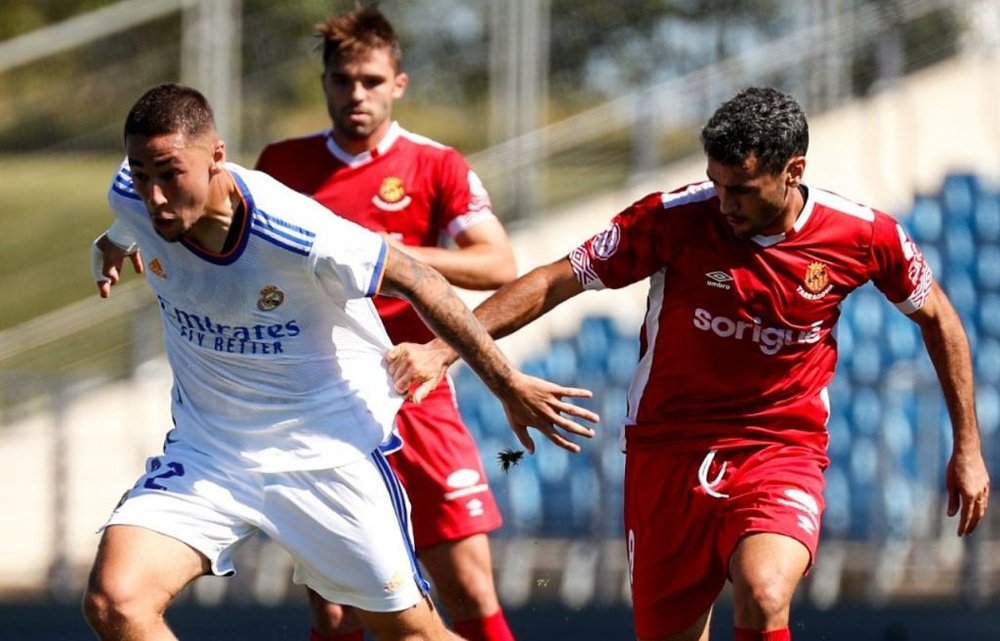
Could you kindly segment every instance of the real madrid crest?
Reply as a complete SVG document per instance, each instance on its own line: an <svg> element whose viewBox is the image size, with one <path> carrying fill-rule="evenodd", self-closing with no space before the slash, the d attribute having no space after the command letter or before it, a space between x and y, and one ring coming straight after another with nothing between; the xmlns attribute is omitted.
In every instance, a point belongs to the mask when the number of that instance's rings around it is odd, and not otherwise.
<svg viewBox="0 0 1000 641"><path fill-rule="evenodd" d="M395 176L389 176L384 178L380 186L378 194L372 198L372 203L381 209L389 211L400 211L409 205L412 200L406 193L405 184L403 179Z"/></svg>
<svg viewBox="0 0 1000 641"><path fill-rule="evenodd" d="M797 290L800 295L809 300L818 300L824 297L833 287L829 280L829 276L827 266L823 263L818 261L814 261L807 266L803 279L803 284L798 286Z"/></svg>
<svg viewBox="0 0 1000 641"><path fill-rule="evenodd" d="M283 292L275 285L271 284L264 287L260 292L260 296L257 302L257 308L264 312L272 311L283 303L285 296Z"/></svg>

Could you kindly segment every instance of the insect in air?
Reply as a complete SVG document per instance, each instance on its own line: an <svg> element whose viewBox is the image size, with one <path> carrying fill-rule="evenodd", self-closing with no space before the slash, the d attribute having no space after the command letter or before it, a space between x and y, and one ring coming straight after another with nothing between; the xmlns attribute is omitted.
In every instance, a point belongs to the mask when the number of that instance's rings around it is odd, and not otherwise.
<svg viewBox="0 0 1000 641"><path fill-rule="evenodd" d="M517 465L524 455L524 451L507 448L498 453L497 457L502 471L506 473L513 466Z"/></svg>

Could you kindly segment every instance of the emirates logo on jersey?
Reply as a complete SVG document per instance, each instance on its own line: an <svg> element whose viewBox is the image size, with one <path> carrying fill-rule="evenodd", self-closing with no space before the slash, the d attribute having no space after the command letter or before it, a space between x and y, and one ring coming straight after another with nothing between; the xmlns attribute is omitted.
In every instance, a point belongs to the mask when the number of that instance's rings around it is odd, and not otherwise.
<svg viewBox="0 0 1000 641"><path fill-rule="evenodd" d="M818 261L814 261L807 266L803 281L803 285L798 286L797 291L802 297L813 301L821 299L832 290L833 286L829 281L829 277L827 266L823 263Z"/></svg>
<svg viewBox="0 0 1000 641"><path fill-rule="evenodd" d="M381 209L388 211L400 211L409 205L412 200L406 193L404 181L400 177L390 176L383 179L378 194L372 198L372 203Z"/></svg>
<svg viewBox="0 0 1000 641"><path fill-rule="evenodd" d="M260 292L260 296L257 303L258 310L268 312L273 310L280 306L283 302L285 297L284 293L275 285L271 284L264 287Z"/></svg>
<svg viewBox="0 0 1000 641"><path fill-rule="evenodd" d="M158 277L164 279L168 278L167 277L166 273L161 263L158 259L155 258L148 263L148 267L149 271Z"/></svg>

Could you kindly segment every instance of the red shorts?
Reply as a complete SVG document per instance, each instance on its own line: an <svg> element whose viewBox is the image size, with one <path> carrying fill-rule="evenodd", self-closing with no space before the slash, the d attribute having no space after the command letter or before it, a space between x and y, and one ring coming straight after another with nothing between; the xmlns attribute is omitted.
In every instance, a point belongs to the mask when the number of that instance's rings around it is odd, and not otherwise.
<svg viewBox="0 0 1000 641"><path fill-rule="evenodd" d="M501 527L502 519L496 501L491 491L475 441L461 420L450 381L448 377L419 404L405 401L397 415L396 426L405 446L387 457L406 490L412 506L411 518L414 532L414 544L418 550L446 542L460 540L476 534L489 532Z"/></svg>
<svg viewBox="0 0 1000 641"><path fill-rule="evenodd" d="M766 445L683 452L673 451L669 444L634 444L630 440L626 460L624 491L625 532L632 590L635 631L638 638L657 638L680 632L695 623L713 604L727 581L729 559L742 537L754 533L777 533L799 540L810 552L810 566L816 554L823 507L823 473L828 459L811 448L783 445Z"/></svg>

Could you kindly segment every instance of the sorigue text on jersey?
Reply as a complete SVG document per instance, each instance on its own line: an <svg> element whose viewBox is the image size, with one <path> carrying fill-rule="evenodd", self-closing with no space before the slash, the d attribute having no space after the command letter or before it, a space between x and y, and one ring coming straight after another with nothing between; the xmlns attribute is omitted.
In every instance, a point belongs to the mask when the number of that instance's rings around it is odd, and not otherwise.
<svg viewBox="0 0 1000 641"><path fill-rule="evenodd" d="M301 329L297 320L293 319L282 323L266 324L257 324L250 326L235 326L216 323L210 317L186 311L176 307L158 295L159 304L168 322L175 327L181 337L201 347L221 352L240 354L280 354L285 352L281 341L300 335Z"/></svg>
<svg viewBox="0 0 1000 641"><path fill-rule="evenodd" d="M734 320L724 316L715 316L707 310L699 308L694 311L693 323L696 328L705 331L710 331L722 338L733 338L739 340L749 340L758 345L761 352L767 355L774 355L786 345L811 344L820 340L820 329L822 321L815 322L807 330L777 327L764 327L758 318L753 323L741 320Z"/></svg>

